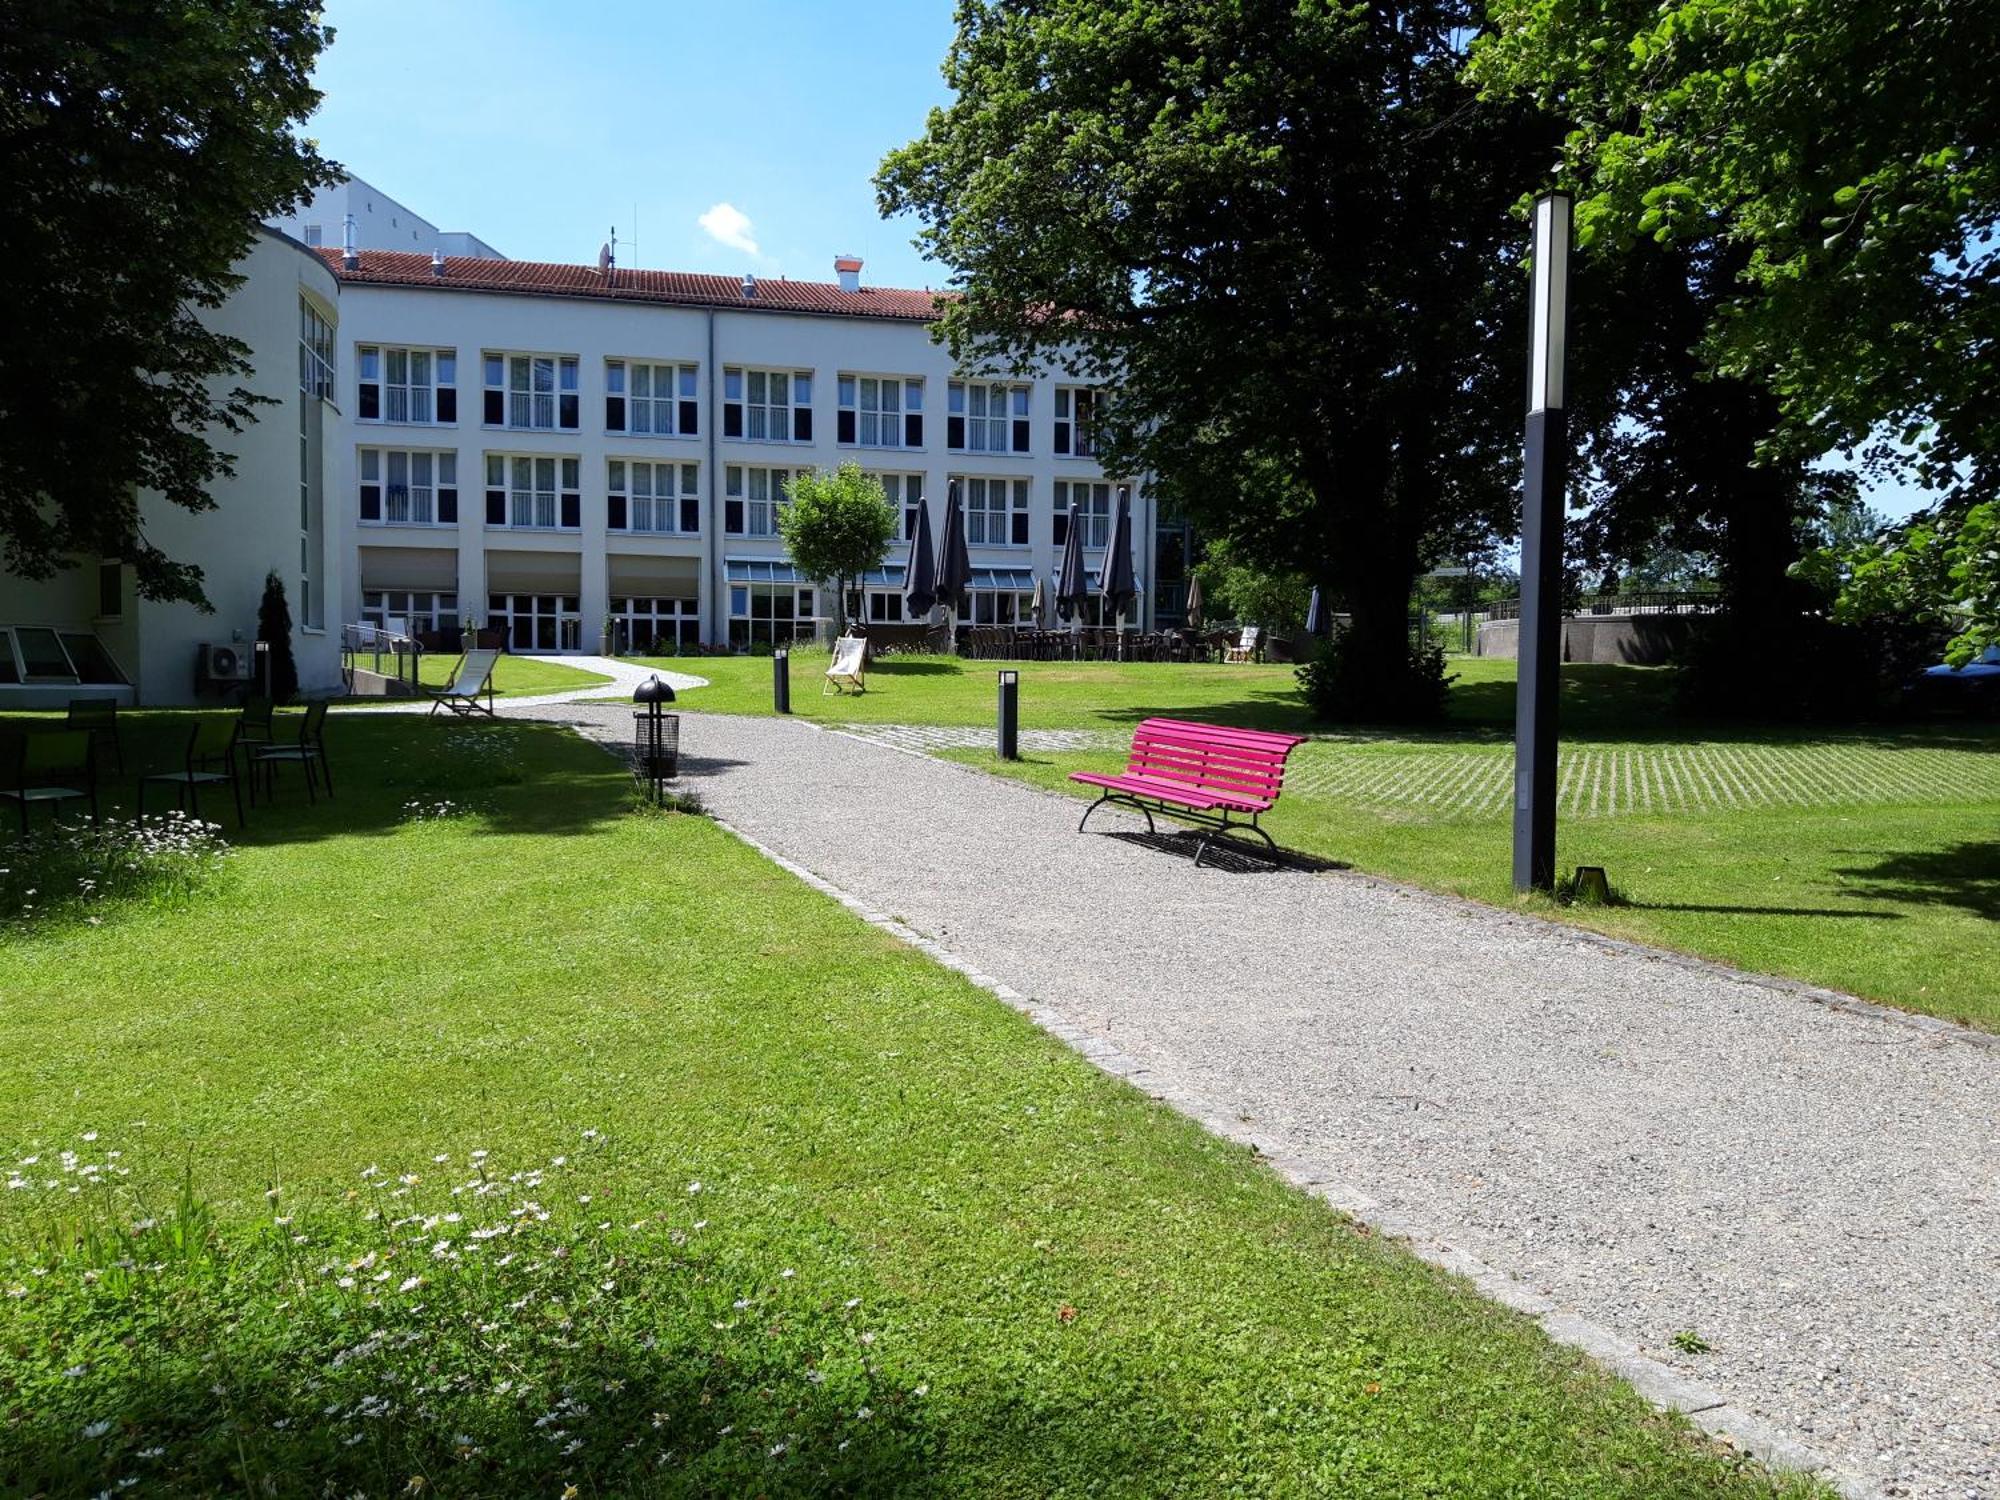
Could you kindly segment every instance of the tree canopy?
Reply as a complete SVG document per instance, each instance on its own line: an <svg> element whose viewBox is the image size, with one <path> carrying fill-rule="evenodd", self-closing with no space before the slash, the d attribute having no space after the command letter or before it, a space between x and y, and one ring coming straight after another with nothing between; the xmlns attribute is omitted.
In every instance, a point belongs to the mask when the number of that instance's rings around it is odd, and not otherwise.
<svg viewBox="0 0 2000 1500"><path fill-rule="evenodd" d="M880 567L897 534L898 514L886 499L881 483L851 462L835 470L802 472L789 483L789 502L778 509L778 525L794 563L807 577L835 583L834 616L838 630L845 632L846 600L850 586L869 570Z"/></svg>
<svg viewBox="0 0 2000 1500"><path fill-rule="evenodd" d="M963 0L945 73L956 97L930 115L923 137L887 156L877 179L882 210L918 214L923 248L951 267L963 298L944 314L943 333L961 362L1005 366L1059 357L1115 389L1100 432L1107 469L1160 475L1180 508L1237 543L1245 562L1301 567L1341 596L1378 699L1366 709L1395 715L1412 678L1406 612L1411 583L1426 551L1464 552L1468 538L1512 529L1525 379L1521 231L1508 206L1547 172L1558 134L1528 109L1479 102L1460 76L1475 11L1429 0L1351 8L1283 0L1220 5L1194 0Z"/></svg>
<svg viewBox="0 0 2000 1500"><path fill-rule="evenodd" d="M1578 242L1623 249L1647 238L1669 246L1714 246L1731 272L1701 333L1703 364L1767 392L1783 421L1763 445L1765 456L1859 449L1873 473L1906 472L1937 494L1935 513L1845 577L1965 587L1963 568L1917 564L1956 554L1975 566L1981 544L1953 541L1969 510L2000 488L2000 159L2000 95L1991 72L2000 48L2000 7L1950 0L1819 0L1791 6L1750 0L1490 0L1491 33L1475 46L1472 76L1494 96L1530 99L1571 119L1564 172L1579 191ZM1976 619L1981 591L1931 597L1926 613Z"/></svg>
<svg viewBox="0 0 2000 1500"><path fill-rule="evenodd" d="M0 567L21 577L46 578L80 558L115 557L134 564L141 596L203 601L199 566L165 555L145 538L136 492L146 488L191 511L210 508L209 486L232 471L229 456L212 439L255 420L258 399L233 381L248 371L243 344L205 329L197 311L220 306L238 282L231 269L252 242L258 225L334 174L312 144L294 132L320 99L309 78L313 62L330 37L312 0L111 0L52 5L0 0L0 304Z"/></svg>

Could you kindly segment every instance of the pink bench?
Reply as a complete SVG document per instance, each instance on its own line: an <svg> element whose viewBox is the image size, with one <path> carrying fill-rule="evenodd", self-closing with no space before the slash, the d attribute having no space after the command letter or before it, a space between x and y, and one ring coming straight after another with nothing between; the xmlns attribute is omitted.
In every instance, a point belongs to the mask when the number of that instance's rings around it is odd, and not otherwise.
<svg viewBox="0 0 2000 1500"><path fill-rule="evenodd" d="M1102 789L1079 823L1080 833L1092 813L1106 802L1124 803L1145 815L1151 832L1155 812L1211 829L1197 847L1195 863L1199 866L1213 835L1242 828L1262 837L1276 861L1277 846L1257 821L1280 797L1286 760L1304 737L1153 717L1138 724L1125 771L1117 776L1075 771L1068 779Z"/></svg>

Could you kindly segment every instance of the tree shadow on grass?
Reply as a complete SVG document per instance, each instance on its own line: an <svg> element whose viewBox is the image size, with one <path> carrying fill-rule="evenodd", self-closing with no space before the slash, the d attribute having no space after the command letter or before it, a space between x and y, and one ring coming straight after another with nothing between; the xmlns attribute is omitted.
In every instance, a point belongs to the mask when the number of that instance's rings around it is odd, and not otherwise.
<svg viewBox="0 0 2000 1500"><path fill-rule="evenodd" d="M239 824L233 795L226 784L202 787L198 804L200 817L219 824L228 843L249 846L315 842L335 838L392 834L410 825L418 808L434 810L446 802L466 818L465 826L483 834L570 836L607 827L630 809L632 781L622 762L578 741L563 725L530 720L443 719L400 712L332 714L324 732L334 794L321 787L314 801L298 766L280 767L272 789L242 785L245 820ZM105 815L130 819L137 808L142 777L181 770L190 733L198 719L226 711L159 710L119 716L124 772L100 771L99 802ZM144 788L148 818L176 807L175 787L155 781ZM276 743L290 742L299 723L297 713L281 712L276 719ZM39 715L29 722L60 722L54 715Z"/></svg>
<svg viewBox="0 0 2000 1500"><path fill-rule="evenodd" d="M1835 873L1856 883L1857 895L1915 905L1957 907L1988 920L2000 921L2000 840L1959 842L1942 848L1888 854L1871 866L1843 868Z"/></svg>

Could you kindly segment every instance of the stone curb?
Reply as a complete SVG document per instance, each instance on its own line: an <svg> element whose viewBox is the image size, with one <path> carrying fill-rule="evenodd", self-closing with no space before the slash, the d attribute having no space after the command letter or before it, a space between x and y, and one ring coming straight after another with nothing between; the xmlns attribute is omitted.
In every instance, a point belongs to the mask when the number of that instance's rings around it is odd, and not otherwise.
<svg viewBox="0 0 2000 1500"><path fill-rule="evenodd" d="M1186 1090L1149 1088L1147 1066L894 918L883 913L728 822L713 817L710 821L774 864L834 900L866 922L956 973L1024 1015L1109 1075L1139 1087L1220 1138L1249 1148L1284 1180L1388 1238L1430 1264L1470 1282L1482 1296L1531 1317L1553 1341L1578 1350L1626 1381L1657 1409L1682 1415L1706 1432L1741 1449L1769 1467L1818 1475L1850 1500L1879 1500L1881 1489L1845 1471L1773 1425L1729 1403L1722 1394L1680 1374L1605 1327L1559 1308L1547 1297L1401 1215L1383 1210L1370 1196L1277 1149L1277 1143Z"/></svg>

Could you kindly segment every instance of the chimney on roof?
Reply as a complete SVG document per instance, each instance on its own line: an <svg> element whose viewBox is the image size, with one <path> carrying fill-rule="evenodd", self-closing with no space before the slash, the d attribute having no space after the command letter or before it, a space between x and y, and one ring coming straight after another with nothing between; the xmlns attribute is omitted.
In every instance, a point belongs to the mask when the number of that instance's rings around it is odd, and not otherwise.
<svg viewBox="0 0 2000 1500"><path fill-rule="evenodd" d="M342 259L343 269L351 272L359 268L359 256L356 244L356 221L352 212L345 214L343 226Z"/></svg>
<svg viewBox="0 0 2000 1500"><path fill-rule="evenodd" d="M854 293L860 291L860 276L864 262L860 257L852 255L837 255L834 264L840 288L844 292Z"/></svg>
<svg viewBox="0 0 2000 1500"><path fill-rule="evenodd" d="M436 278L443 278L445 274L445 261L440 248L434 248L431 264L431 274Z"/></svg>
<svg viewBox="0 0 2000 1500"><path fill-rule="evenodd" d="M744 272L741 283L741 296L746 299L753 299L756 295L756 280L753 273Z"/></svg>

